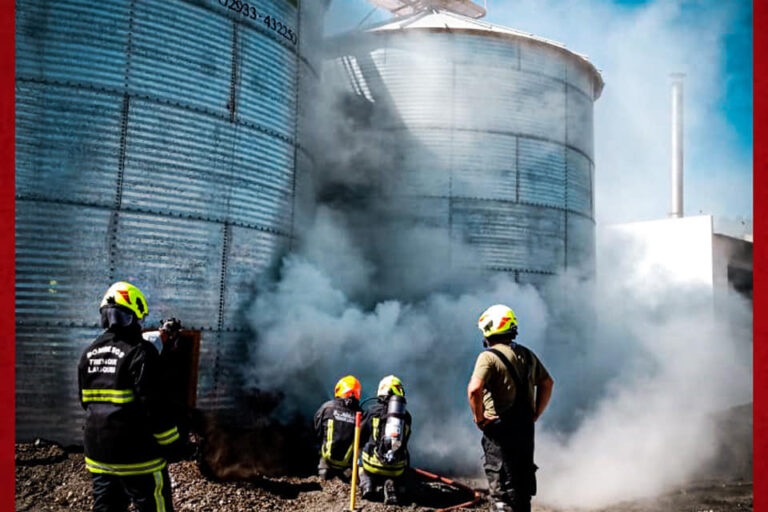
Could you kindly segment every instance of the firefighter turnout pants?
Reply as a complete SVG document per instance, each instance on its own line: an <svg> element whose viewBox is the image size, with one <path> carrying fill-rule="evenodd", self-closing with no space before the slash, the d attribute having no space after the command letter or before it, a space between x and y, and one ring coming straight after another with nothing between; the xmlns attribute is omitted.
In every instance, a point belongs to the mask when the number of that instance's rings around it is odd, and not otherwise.
<svg viewBox="0 0 768 512"><path fill-rule="evenodd" d="M536 467L533 461L534 441L534 428L532 419L506 416L499 419L486 426L482 440L483 454L483 465L488 481L491 498L496 502L502 502L511 507L514 512L531 512L531 496L536 494L536 480L535 475Z"/></svg>
<svg viewBox="0 0 768 512"><path fill-rule="evenodd" d="M127 476L120 476L112 474L98 473L92 473L94 503L93 512L124 512L128 510L129 502L133 502L138 512L173 512L171 486L167 467L151 473Z"/></svg>

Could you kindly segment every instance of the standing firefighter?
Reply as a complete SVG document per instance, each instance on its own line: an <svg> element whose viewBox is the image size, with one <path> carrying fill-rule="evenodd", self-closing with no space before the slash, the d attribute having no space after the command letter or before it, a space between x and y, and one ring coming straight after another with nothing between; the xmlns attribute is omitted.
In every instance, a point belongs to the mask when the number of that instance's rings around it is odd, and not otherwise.
<svg viewBox="0 0 768 512"><path fill-rule="evenodd" d="M318 466L318 475L325 480L342 474L347 468L351 468L352 464L355 429L355 414L361 411L360 405L361 387L359 382L354 376L348 375L337 381L334 392L334 399L326 402L319 408L314 417L314 427L320 443L320 460Z"/></svg>
<svg viewBox="0 0 768 512"><path fill-rule="evenodd" d="M513 341L517 335L517 321L514 313L508 306L494 304L479 317L478 326L484 336L484 346L488 348L478 356L468 387L469 402L476 425L483 431L482 445L484 453L484 467L493 501L492 510L500 511L529 512L531 508L531 496L536 494L534 454L534 424L546 407L551 396L554 383L543 365L532 351Z"/></svg>
<svg viewBox="0 0 768 512"><path fill-rule="evenodd" d="M378 493L378 488L383 487L384 499L385 504L398 504L404 489L404 473L409 463L408 442L411 431L411 414L405 410L406 403L403 382L397 377L391 374L380 381L377 393L377 402L366 412L363 431L370 436L363 448L362 457L362 466L359 471L361 495L365 499L371 500Z"/></svg>
<svg viewBox="0 0 768 512"><path fill-rule="evenodd" d="M146 300L138 288L128 282L116 282L105 294L100 306L101 326L106 329L84 352L79 362L78 379L81 403L86 412L84 443L86 468L93 474L94 512L126 511L131 500L139 512L152 511L173 511L170 483L165 455L172 452L179 443L178 430L169 417L159 389L158 354L151 344L142 338L141 322L148 312Z"/></svg>

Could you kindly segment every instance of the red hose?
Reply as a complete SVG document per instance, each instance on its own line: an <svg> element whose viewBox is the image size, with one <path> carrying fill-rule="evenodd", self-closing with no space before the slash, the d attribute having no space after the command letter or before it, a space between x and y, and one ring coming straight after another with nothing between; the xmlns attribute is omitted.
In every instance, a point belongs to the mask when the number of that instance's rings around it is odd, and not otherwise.
<svg viewBox="0 0 768 512"><path fill-rule="evenodd" d="M434 512L445 512L460 509L477 503L481 498L480 493L465 485L445 477L438 475L416 468L411 468L417 473L430 479L439 481L448 485L450 485L465 491L473 495L473 500L449 507L437 510Z"/></svg>

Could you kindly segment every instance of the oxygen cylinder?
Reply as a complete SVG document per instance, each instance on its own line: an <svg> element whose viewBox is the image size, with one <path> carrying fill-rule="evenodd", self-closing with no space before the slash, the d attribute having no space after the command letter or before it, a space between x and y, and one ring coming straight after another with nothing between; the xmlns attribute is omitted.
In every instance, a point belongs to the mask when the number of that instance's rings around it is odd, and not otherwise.
<svg viewBox="0 0 768 512"><path fill-rule="evenodd" d="M385 426L384 429L384 439L385 444L388 448L384 455L385 460L390 463L394 460L395 454L403 442L405 423L406 401L404 397L397 395L392 395L389 399Z"/></svg>

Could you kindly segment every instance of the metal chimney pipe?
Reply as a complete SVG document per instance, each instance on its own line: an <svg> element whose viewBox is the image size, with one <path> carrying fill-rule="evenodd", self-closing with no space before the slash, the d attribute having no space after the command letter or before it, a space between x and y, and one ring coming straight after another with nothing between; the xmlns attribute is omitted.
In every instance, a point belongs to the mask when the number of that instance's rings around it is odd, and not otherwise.
<svg viewBox="0 0 768 512"><path fill-rule="evenodd" d="M671 137L671 165L670 169L671 183L671 208L669 216L672 218L679 218L683 217L683 171L684 163L683 140L683 82L685 75L681 73L674 73L670 75L672 80L671 95L671 120L672 124Z"/></svg>

